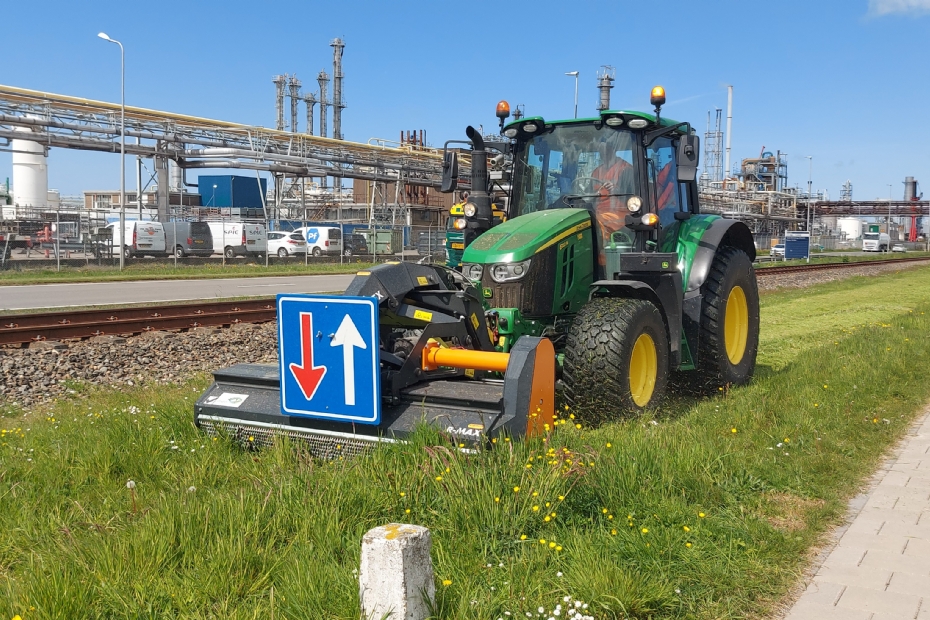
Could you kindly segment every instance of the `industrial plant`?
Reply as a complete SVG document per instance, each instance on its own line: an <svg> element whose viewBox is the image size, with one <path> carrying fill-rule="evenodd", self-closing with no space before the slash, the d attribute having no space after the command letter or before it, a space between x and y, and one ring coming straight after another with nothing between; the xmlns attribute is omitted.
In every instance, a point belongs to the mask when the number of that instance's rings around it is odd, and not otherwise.
<svg viewBox="0 0 930 620"><path fill-rule="evenodd" d="M271 129L4 86L0 86L0 140L12 156L12 180L0 185L0 231L7 239L32 236L53 221L60 234L80 238L122 218L161 221L225 221L262 222L270 229L291 229L307 223L334 223L348 230L399 229L403 246L416 245L417 236L427 230L430 239L443 228L453 195L440 193L442 153L428 146L424 130L400 131L398 139L371 138L366 144L343 140L344 84L343 60L345 41L332 39L332 75L323 70L305 84L293 72L273 75L275 126ZM894 240L916 242L927 238L930 203L923 201L914 177L906 177L902 199L882 201L855 201L848 181L838 201L831 201L825 192L789 186L787 153L762 147L758 154L731 166L733 86L729 86L725 132L722 108L708 113L699 183L702 210L746 222L755 234L759 247L773 245L789 231L809 230L815 243L827 248L855 248L867 222L876 224ZM135 157L136 184L131 190L86 189L81 196L61 196L48 186L48 149L65 148L127 154ZM598 110L608 110L616 76L614 68L606 65L597 74ZM230 174L192 177L197 169L228 170ZM462 159L462 176L467 177L468 159Z"/></svg>

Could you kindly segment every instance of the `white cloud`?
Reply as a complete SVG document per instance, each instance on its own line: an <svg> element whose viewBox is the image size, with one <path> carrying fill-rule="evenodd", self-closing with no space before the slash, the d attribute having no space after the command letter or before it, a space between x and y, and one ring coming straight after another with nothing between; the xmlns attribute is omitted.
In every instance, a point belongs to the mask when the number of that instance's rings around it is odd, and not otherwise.
<svg viewBox="0 0 930 620"><path fill-rule="evenodd" d="M873 16L882 16L892 14L919 15L930 13L930 0L869 0L869 14Z"/></svg>

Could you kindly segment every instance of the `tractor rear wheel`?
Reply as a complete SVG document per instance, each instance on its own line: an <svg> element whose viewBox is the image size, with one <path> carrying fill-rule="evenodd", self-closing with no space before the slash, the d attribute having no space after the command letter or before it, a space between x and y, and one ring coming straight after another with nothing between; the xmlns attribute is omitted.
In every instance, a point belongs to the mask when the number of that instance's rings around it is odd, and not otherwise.
<svg viewBox="0 0 930 620"><path fill-rule="evenodd" d="M700 346L698 354L698 368L690 383L701 392L729 385L743 385L750 381L754 373L759 340L759 298L755 273L749 257L742 251L733 247L722 247L717 252L706 281L702 286L702 310L700 326Z"/></svg>
<svg viewBox="0 0 930 620"><path fill-rule="evenodd" d="M668 377L668 344L666 328L661 315L655 305L645 300L621 298L595 298L584 306L575 319L569 332L565 352L563 371L566 399L578 419L596 424L630 415L656 405L664 395Z"/></svg>

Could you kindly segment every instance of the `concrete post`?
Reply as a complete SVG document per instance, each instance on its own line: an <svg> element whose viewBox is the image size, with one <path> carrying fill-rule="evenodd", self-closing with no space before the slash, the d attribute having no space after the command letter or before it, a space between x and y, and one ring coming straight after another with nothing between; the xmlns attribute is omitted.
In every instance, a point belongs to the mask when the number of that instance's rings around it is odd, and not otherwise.
<svg viewBox="0 0 930 620"><path fill-rule="evenodd" d="M431 547L431 537L428 529L421 526L394 523L374 528L366 533L362 540L360 574L360 596L362 619L367 620L381 620L386 617L395 620L425 620L429 615L429 605L434 601L435 587L430 553Z"/></svg>
<svg viewBox="0 0 930 620"><path fill-rule="evenodd" d="M155 163L157 190L156 195L157 221L162 222L167 222L169 218L170 191L170 187L168 164L168 158L156 156L154 159ZM159 143L160 147L164 143Z"/></svg>

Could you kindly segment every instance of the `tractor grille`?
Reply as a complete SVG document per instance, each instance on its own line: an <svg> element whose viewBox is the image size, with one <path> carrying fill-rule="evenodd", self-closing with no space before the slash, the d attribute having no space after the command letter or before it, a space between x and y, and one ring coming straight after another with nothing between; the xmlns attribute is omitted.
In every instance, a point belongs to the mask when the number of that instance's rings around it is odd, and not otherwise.
<svg viewBox="0 0 930 620"><path fill-rule="evenodd" d="M292 427L280 427L266 426L237 421L224 421L201 418L199 422L200 427L210 436L228 437L245 447L273 446L277 438L286 437L295 443L303 446L316 458L327 460L352 457L369 452L380 441L393 441L385 438L361 439L337 433L323 433Z"/></svg>
<svg viewBox="0 0 930 620"><path fill-rule="evenodd" d="M487 266L482 274L481 287L492 291L491 306L498 308L517 308L526 316L545 316L551 314L553 301L556 275L556 246L554 245L533 256L529 271L523 279L515 282L497 283L490 277L490 270Z"/></svg>

